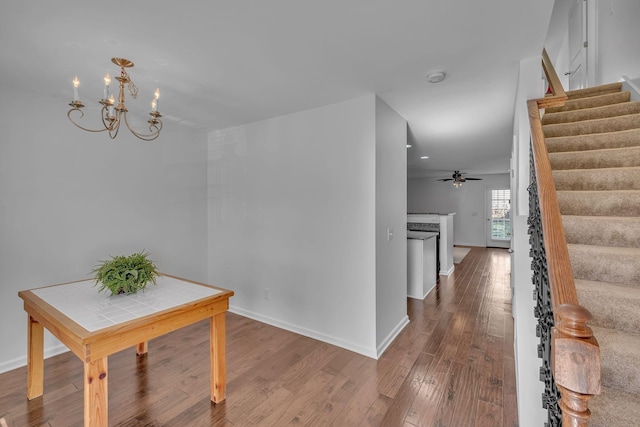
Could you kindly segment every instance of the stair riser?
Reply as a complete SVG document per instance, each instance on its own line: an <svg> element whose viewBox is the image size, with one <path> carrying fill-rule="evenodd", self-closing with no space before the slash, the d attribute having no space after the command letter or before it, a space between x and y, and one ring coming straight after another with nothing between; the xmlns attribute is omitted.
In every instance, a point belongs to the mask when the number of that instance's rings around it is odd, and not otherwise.
<svg viewBox="0 0 640 427"><path fill-rule="evenodd" d="M640 114L635 114L609 119L603 119L583 121L583 122L549 125L543 126L544 135L548 138L555 137L579 135L604 133L628 130L631 129L640 128Z"/></svg>
<svg viewBox="0 0 640 427"><path fill-rule="evenodd" d="M589 427L628 427L636 424L640 417L640 396L626 393L615 389L602 386L601 394L589 400L589 408L591 412L591 416L589 422Z"/></svg>
<svg viewBox="0 0 640 427"><path fill-rule="evenodd" d="M549 159L553 170L592 169L631 167L640 167L640 147L635 147L631 148L602 150L554 153L549 153Z"/></svg>
<svg viewBox="0 0 640 427"><path fill-rule="evenodd" d="M611 387L619 389L629 393L640 393L640 371L637 367L637 344L637 339L627 343L626 338L630 335L622 333L614 333L608 334L602 329L595 329L595 333L602 332L598 334L601 351L601 364L602 384L607 387Z"/></svg>
<svg viewBox="0 0 640 427"><path fill-rule="evenodd" d="M566 92L568 99L571 100L580 99L590 97L603 95L613 93L620 92L622 88L622 83L618 82L584 89L574 90Z"/></svg>
<svg viewBox="0 0 640 427"><path fill-rule="evenodd" d="M595 192L557 191L561 215L605 216L640 216L640 192L633 191L623 192L615 192L611 191Z"/></svg>
<svg viewBox="0 0 640 427"><path fill-rule="evenodd" d="M542 120L543 125L559 124L564 123L574 123L582 121L614 117L626 115L636 114L640 113L640 103L633 102L635 103L627 103L595 108L591 108L586 110L578 110L574 111L545 114Z"/></svg>
<svg viewBox="0 0 640 427"><path fill-rule="evenodd" d="M598 253L591 250L585 250L584 246L569 245L569 251L573 273L576 279L588 280L621 284L625 286L640 287L640 256L623 255L615 253Z"/></svg>
<svg viewBox="0 0 640 427"><path fill-rule="evenodd" d="M594 97L584 98L573 100L568 100L564 106L559 107L547 108L544 114L552 114L560 112L572 111L582 109L591 108L595 108L618 103L630 102L630 92L617 92L609 94Z"/></svg>
<svg viewBox="0 0 640 427"><path fill-rule="evenodd" d="M619 132L609 132L590 135L583 135L546 138L547 149L549 153L562 152L573 152L585 150L594 150L611 149L633 147L640 147L640 128Z"/></svg>
<svg viewBox="0 0 640 427"><path fill-rule="evenodd" d="M564 106L548 108L545 110L545 114L552 114L583 109L596 108L621 103L630 102L630 92L615 92L597 96L568 100L567 101Z"/></svg>
<svg viewBox="0 0 640 427"><path fill-rule="evenodd" d="M576 286L578 298L582 306L588 307L593 316L593 320L589 322L590 325L622 331L630 333L635 333L640 330L640 314L636 307L640 306L640 300L635 293L634 298L630 298L623 293L619 292L617 288L624 289L629 289L615 286L607 283L596 282L584 282L577 279ZM599 287L590 286L593 283L599 285Z"/></svg>
<svg viewBox="0 0 640 427"><path fill-rule="evenodd" d="M566 190L583 191L592 190L596 191L613 190L640 190L640 167L636 168L618 168L598 169L576 170L566 170L554 171L553 174L556 190Z"/></svg>
<svg viewBox="0 0 640 427"><path fill-rule="evenodd" d="M621 221L617 218L607 217L579 217L563 216L563 226L567 243L574 244L627 247L640 247L640 221Z"/></svg>

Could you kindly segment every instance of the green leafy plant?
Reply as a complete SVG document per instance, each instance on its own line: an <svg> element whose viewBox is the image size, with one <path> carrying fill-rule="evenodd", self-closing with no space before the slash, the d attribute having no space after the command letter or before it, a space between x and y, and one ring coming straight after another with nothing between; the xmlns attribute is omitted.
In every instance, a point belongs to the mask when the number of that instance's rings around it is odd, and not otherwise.
<svg viewBox="0 0 640 427"><path fill-rule="evenodd" d="M145 288L150 283L156 284L156 277L160 276L153 261L148 258L149 254L143 251L127 256L116 256L106 261L101 261L92 271L95 275L96 285L100 284L99 293L105 289L109 289L112 295L127 293L134 293Z"/></svg>

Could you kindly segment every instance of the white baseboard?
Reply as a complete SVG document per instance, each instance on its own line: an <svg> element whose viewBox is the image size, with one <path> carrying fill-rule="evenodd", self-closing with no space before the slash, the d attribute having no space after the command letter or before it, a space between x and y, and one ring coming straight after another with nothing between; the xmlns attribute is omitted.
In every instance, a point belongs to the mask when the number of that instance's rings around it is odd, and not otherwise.
<svg viewBox="0 0 640 427"><path fill-rule="evenodd" d="M404 316L395 328L392 330L378 347L377 350L377 355L376 359L378 359L384 352L387 348L401 332L409 323L409 316Z"/></svg>
<svg viewBox="0 0 640 427"><path fill-rule="evenodd" d="M377 360L377 350L364 347L327 334L305 328L285 322L231 305L228 311L276 327L321 341L358 353Z"/></svg>
<svg viewBox="0 0 640 427"><path fill-rule="evenodd" d="M635 83L635 82L625 75L624 74L621 78L623 85L622 90L625 91L629 91L631 95L631 101L636 101L640 100L640 89Z"/></svg>
<svg viewBox="0 0 640 427"><path fill-rule="evenodd" d="M447 276L451 275L454 271L455 269L455 265L454 265L448 270L440 270L439 275L443 275Z"/></svg>
<svg viewBox="0 0 640 427"><path fill-rule="evenodd" d="M21 357L0 363L0 374L6 372L19 368L26 366L27 362L26 355ZM64 344L58 344L60 345L53 346L49 348L44 350L44 359L54 356L70 351Z"/></svg>

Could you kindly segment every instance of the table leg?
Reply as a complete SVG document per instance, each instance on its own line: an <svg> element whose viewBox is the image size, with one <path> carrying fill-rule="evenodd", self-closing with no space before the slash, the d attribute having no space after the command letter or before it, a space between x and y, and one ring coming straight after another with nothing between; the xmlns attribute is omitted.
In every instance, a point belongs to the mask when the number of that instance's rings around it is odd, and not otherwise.
<svg viewBox="0 0 640 427"><path fill-rule="evenodd" d="M44 354L44 327L29 315L28 324L27 374L27 397L29 400L43 395Z"/></svg>
<svg viewBox="0 0 640 427"><path fill-rule="evenodd" d="M211 317L210 324L210 358L211 368L210 372L211 378L211 399L215 404L225 400L226 390L226 337L225 312L223 312Z"/></svg>
<svg viewBox="0 0 640 427"><path fill-rule="evenodd" d="M136 354L139 356L146 354L148 351L148 341L143 341L145 342L138 343L136 349Z"/></svg>
<svg viewBox="0 0 640 427"><path fill-rule="evenodd" d="M107 357L90 362L85 362L84 367L84 427L104 427L108 426L108 398Z"/></svg>

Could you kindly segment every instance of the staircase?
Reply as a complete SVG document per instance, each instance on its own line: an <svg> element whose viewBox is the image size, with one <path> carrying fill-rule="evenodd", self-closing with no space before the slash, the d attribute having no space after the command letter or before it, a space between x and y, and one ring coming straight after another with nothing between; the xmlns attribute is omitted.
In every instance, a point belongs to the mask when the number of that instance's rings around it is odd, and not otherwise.
<svg viewBox="0 0 640 427"><path fill-rule="evenodd" d="M564 106L546 109L542 122L580 304L590 310L595 319L589 323L601 348L602 393L591 400L589 404L592 414L589 425L611 427L640 425L640 102L630 102L630 92L622 92L620 83L567 92L568 100Z"/></svg>

